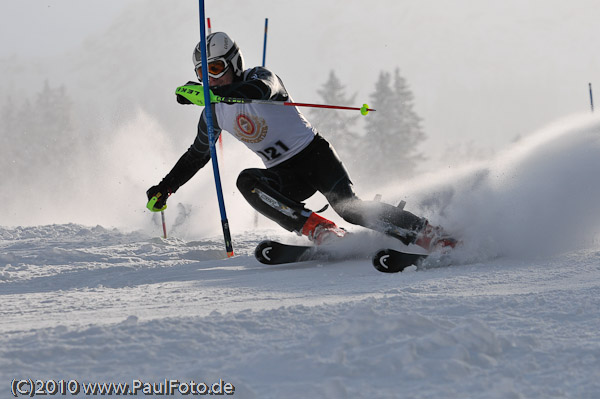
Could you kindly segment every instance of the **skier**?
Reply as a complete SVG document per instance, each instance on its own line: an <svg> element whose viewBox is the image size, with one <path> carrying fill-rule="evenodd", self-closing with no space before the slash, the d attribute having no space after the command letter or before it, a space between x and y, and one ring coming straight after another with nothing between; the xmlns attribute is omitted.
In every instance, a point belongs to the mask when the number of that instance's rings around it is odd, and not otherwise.
<svg viewBox="0 0 600 399"><path fill-rule="evenodd" d="M241 104L213 103L215 141L222 130L226 130L262 158L266 169L256 168L243 170L237 180L237 187L252 207L287 230L306 236L317 245L345 235L345 231L333 222L306 208L303 202L318 191L323 194L336 212L348 223L360 225L396 237L406 244L414 243L428 249L436 245L452 245L451 241L445 239L441 229L430 225L427 220L394 206L376 201L363 201L355 194L352 182L342 162L328 141L315 130L296 107L274 107L267 104ZM213 94L226 97L282 101L293 101L279 77L261 66L245 70L243 56L236 43L224 32L208 34L206 41L209 84ZM168 197L194 176L210 159L206 117L204 110L199 120L197 134L193 143L159 184L147 190L148 199L157 198L153 211L164 209ZM202 81L201 43L194 48L193 59L198 80ZM182 104L192 103L178 93L177 101Z"/></svg>

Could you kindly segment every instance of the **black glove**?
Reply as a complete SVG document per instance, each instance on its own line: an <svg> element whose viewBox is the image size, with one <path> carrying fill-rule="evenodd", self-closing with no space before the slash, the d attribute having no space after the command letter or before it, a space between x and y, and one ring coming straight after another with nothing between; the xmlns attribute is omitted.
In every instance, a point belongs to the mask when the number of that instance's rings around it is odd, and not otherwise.
<svg viewBox="0 0 600 399"><path fill-rule="evenodd" d="M166 204L167 198L171 195L173 191L162 182L157 185L153 186L148 189L146 193L149 201L147 205L148 209L154 212L158 212L166 209ZM153 198L157 198L156 202L152 203L153 202Z"/></svg>
<svg viewBox="0 0 600 399"><path fill-rule="evenodd" d="M176 94L176 98L178 103L181 104L194 104L186 98L179 94Z"/></svg>
<svg viewBox="0 0 600 399"><path fill-rule="evenodd" d="M176 98L178 103L181 104L193 104L193 103L183 96L179 94L176 94ZM184 86L191 85L202 85L198 82L192 81L188 81Z"/></svg>

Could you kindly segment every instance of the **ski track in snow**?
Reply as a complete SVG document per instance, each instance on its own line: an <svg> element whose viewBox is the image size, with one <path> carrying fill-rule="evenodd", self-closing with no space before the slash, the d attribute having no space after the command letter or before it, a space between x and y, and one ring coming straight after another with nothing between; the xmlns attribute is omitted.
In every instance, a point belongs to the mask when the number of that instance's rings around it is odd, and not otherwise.
<svg viewBox="0 0 600 399"><path fill-rule="evenodd" d="M133 232L74 224L0 227L0 392L8 393L11 379L75 379L81 382L130 382L133 378L152 383L172 379L211 383L221 379L234 385L236 398L597 398L600 391L600 247L596 236L600 222L600 192L596 177L600 166L600 122L596 119L563 123L520 142L504 157L456 176L449 175L415 188L407 199L438 222L462 232L465 245L448 256L431 256L422 267L397 274L378 273L367 259L312 261L294 265L265 266L252 257L255 244L266 237L297 243L299 238L281 231L255 229L232 237L237 256L226 260L221 237L188 240L176 237L164 240L141 231ZM373 235L360 233L357 240L342 245L342 251L361 251L374 244Z"/></svg>

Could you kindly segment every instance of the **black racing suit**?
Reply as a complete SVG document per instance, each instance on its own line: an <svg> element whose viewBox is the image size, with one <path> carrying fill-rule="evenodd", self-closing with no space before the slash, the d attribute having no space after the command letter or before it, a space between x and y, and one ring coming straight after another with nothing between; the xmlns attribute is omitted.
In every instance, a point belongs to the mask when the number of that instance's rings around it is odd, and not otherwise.
<svg viewBox="0 0 600 399"><path fill-rule="evenodd" d="M253 168L242 171L237 180L237 187L248 202L259 212L290 231L300 232L311 211L305 208L303 202L318 191L324 195L333 208L345 221L395 236L407 243L414 241L415 233L421 230L426 223L425 219L391 205L375 201L363 201L356 196L352 183L345 167L333 148L320 134L316 134L313 140L298 153L277 165L265 169ZM212 89L216 95L227 97L281 101L289 101L289 96L280 79L269 71L263 68L258 67L245 72L242 77L230 85ZM174 192L189 179L210 160L206 120L204 110L198 125L198 132L194 142L161 183ZM213 118L215 141L221 132L219 121Z"/></svg>

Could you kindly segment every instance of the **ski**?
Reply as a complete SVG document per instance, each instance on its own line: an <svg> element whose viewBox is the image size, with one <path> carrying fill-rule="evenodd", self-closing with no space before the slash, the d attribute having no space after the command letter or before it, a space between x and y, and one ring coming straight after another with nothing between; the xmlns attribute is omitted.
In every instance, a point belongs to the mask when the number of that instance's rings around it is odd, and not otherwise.
<svg viewBox="0 0 600 399"><path fill-rule="evenodd" d="M340 259L366 259L370 258L375 269L384 273L396 273L401 272L407 267L420 265L430 252L424 253L407 252L402 249L391 249L396 246L392 243L388 244L383 239L370 242L367 236L362 236L347 232L343 239L336 242L318 246L314 245L299 245L287 244L271 240L265 240L259 243L255 249L255 256L258 261L264 264L274 265L315 260L323 260L328 261ZM448 235L441 238L437 238L433 245L428 245L435 253L439 250L443 253L461 243ZM411 251L412 246L406 246L407 251ZM374 242L378 246L373 246ZM391 244L391 247L386 246Z"/></svg>
<svg viewBox="0 0 600 399"><path fill-rule="evenodd" d="M257 260L263 264L272 265L276 265L301 262L315 260L327 260L349 258L357 258L357 254L343 254L323 246L287 244L272 240L264 240L257 245L254 253ZM392 273L397 273L412 265L417 265L428 255L424 254L414 254L391 249L380 249L372 258L373 265L379 272Z"/></svg>
<svg viewBox="0 0 600 399"><path fill-rule="evenodd" d="M413 265L417 266L429 255L425 254L417 254L404 252L388 248L380 250L372 257L372 261L373 265L378 271L386 273L395 273L402 272L405 268Z"/></svg>
<svg viewBox="0 0 600 399"><path fill-rule="evenodd" d="M258 261L264 264L274 265L281 264L298 262L312 259L313 257L318 251L317 247L310 245L296 245L286 244L271 240L264 240L258 244L255 250L255 256Z"/></svg>
<svg viewBox="0 0 600 399"><path fill-rule="evenodd" d="M283 243L271 240L266 240L261 242L256 246L254 254L257 260L264 264L274 265L309 261L314 260L331 261L349 259L368 259L370 256L363 251L351 249L343 245L336 245L341 242L327 244L318 246L314 245L296 245Z"/></svg>

